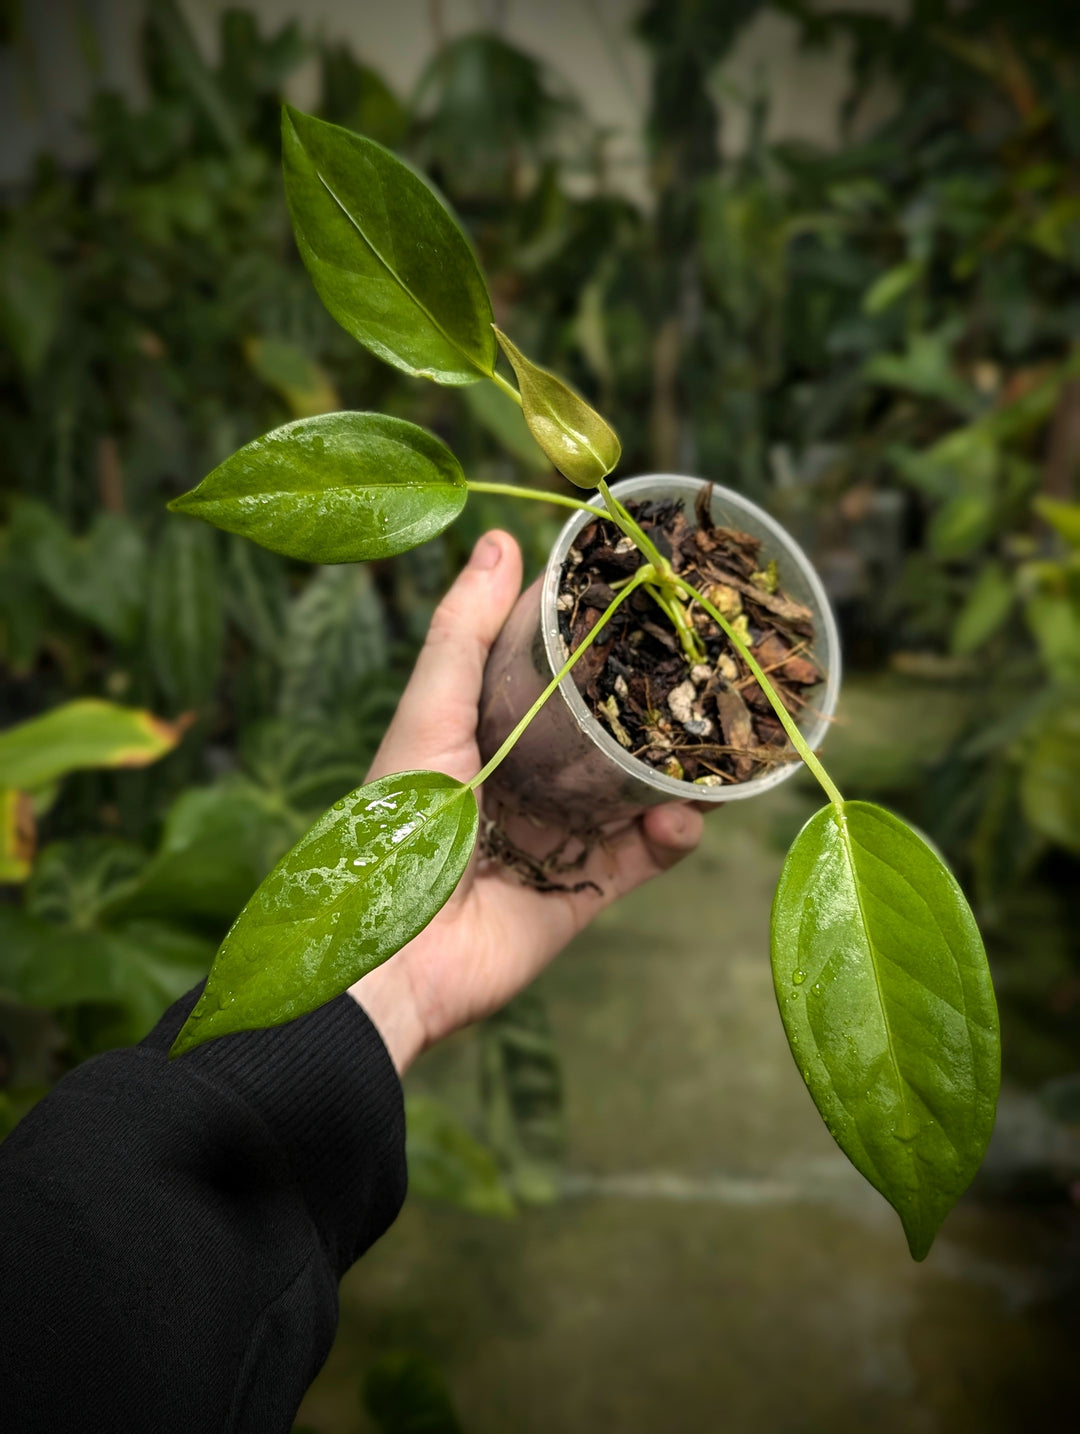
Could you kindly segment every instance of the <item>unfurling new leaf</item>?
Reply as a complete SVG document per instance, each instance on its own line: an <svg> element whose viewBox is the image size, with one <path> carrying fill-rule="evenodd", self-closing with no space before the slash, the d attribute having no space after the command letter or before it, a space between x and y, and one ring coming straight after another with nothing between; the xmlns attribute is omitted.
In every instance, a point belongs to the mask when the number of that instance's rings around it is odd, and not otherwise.
<svg viewBox="0 0 1080 1434"><path fill-rule="evenodd" d="M898 1211L914 1258L924 1258L944 1217L974 1176L992 1131L1000 1074L998 1017L989 971L975 920L956 881L930 846L895 816L870 803L845 802L842 819L831 806L818 812L802 830L788 854L774 901L772 919L772 966L777 997L792 1051L825 1124L854 1165Z"/></svg>
<svg viewBox="0 0 1080 1434"><path fill-rule="evenodd" d="M579 487L594 489L617 465L621 452L620 440L611 428L591 407L556 376L532 363L500 330L494 329L518 380L523 412L530 430L542 450L561 473Z"/></svg>
<svg viewBox="0 0 1080 1434"><path fill-rule="evenodd" d="M417 771L385 777L362 786L334 805L264 879L225 937L201 997L172 1048L174 1057L222 1034L283 1024L328 1002L411 940L439 911L463 875L475 843L479 811L470 787L440 773Z"/></svg>
<svg viewBox="0 0 1080 1434"><path fill-rule="evenodd" d="M287 556L325 565L394 556L439 534L460 513L467 496L466 480L457 459L437 437L404 420L371 413L343 412L294 421L252 441L212 471L197 487L168 505Z"/></svg>
<svg viewBox="0 0 1080 1434"><path fill-rule="evenodd" d="M285 106L282 119L283 162L286 193L299 250L322 301L339 324L381 359L411 374L451 385L469 384L492 374L497 349L491 330L492 311L486 285L468 241L445 207L421 177L378 143Z"/></svg>

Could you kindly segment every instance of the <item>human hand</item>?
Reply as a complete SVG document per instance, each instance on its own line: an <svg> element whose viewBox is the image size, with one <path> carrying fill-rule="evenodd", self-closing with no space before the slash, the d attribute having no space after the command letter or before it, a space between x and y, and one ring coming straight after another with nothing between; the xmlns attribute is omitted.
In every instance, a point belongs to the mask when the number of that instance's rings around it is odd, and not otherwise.
<svg viewBox="0 0 1080 1434"><path fill-rule="evenodd" d="M691 852L701 836L702 814L688 803L672 803L649 809L625 831L592 852L579 877L597 884L580 891L538 892L494 864L473 858L454 894L429 925L393 957L349 989L380 1031L399 1074L426 1048L459 1028L498 1010L530 982L601 909ZM522 557L514 538L497 530L480 538L470 560L435 612L426 642L367 780L404 770L431 769L468 781L481 766L476 734L484 664L492 644L520 593Z"/></svg>

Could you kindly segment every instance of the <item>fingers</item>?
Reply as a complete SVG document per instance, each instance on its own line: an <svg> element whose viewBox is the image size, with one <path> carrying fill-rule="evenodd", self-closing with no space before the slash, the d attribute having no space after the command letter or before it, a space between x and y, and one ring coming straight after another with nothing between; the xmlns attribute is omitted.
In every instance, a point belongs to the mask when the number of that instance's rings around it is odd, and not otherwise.
<svg viewBox="0 0 1080 1434"><path fill-rule="evenodd" d="M369 775L433 765L461 778L472 777L473 770L451 771L455 760L468 766L473 760L478 707L485 660L520 591L522 574L521 551L512 535L496 530L481 536L470 559L437 608L423 649Z"/></svg>
<svg viewBox="0 0 1080 1434"><path fill-rule="evenodd" d="M686 803L670 803L648 810L642 818L642 831L644 842L650 857L660 871L667 870L693 851L700 841L703 832L704 820L701 811L696 807Z"/></svg>

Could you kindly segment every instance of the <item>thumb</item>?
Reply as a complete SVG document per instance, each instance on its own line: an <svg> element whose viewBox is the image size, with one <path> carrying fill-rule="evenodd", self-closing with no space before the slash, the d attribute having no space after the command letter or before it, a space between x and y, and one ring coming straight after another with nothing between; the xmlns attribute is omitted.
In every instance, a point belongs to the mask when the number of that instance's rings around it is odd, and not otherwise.
<svg viewBox="0 0 1080 1434"><path fill-rule="evenodd" d="M375 759L370 778L393 771L434 766L462 779L474 775L477 713L486 658L520 591L523 561L515 538L497 529L480 537L469 561L436 609L424 644L394 718ZM455 764L469 766L469 771L454 771Z"/></svg>

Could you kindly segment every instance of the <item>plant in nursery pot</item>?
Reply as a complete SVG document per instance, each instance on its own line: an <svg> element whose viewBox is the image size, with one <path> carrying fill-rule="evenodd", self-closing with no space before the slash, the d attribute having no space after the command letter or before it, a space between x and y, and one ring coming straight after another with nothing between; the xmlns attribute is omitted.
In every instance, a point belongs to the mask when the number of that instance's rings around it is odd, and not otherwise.
<svg viewBox="0 0 1080 1434"><path fill-rule="evenodd" d="M635 506L607 486L621 451L611 427L560 379L533 364L495 325L486 285L464 234L425 181L380 145L286 107L283 118L283 175L298 246L322 300L340 325L381 358L412 375L452 386L491 382L513 398L553 466L593 500L469 482L453 454L434 435L399 419L373 413L336 413L292 422L247 445L170 506L289 556L318 563L360 562L403 552L446 529L475 490L513 492L577 509L575 534L587 527L619 560L621 576L588 584L607 600L565 639L557 623L547 625L549 677L512 722L480 771L465 783L431 770L381 777L338 800L265 879L224 938L201 998L173 1047L174 1056L231 1031L283 1023L326 1002L399 950L436 915L464 873L479 833L478 788L496 776L554 693L551 712L581 696L566 678L621 626L659 634L669 677L666 710L639 702L653 745L674 733L675 687L691 723L713 723L713 766L690 781L680 759L661 770L627 751L625 726L606 698L604 740L620 759L605 778L615 809L628 810L623 778L638 780L637 807L676 795L713 802L786 774L781 745L817 778L827 802L800 832L786 858L772 910L772 967L783 1024L808 1089L838 1145L899 1213L913 1256L924 1258L946 1213L971 1180L990 1137L1000 1077L996 1002L978 929L960 888L933 848L898 817L872 804L845 801L817 755L825 714L800 697L782 669L799 654L787 642L778 662L763 661L764 639L751 614L801 607L786 592L809 568L768 517L742 503L740 528L724 522L726 496L708 490L696 507L699 560L689 563L649 504ZM825 672L826 705L834 700L839 661L823 596L803 633ZM727 581L694 583L716 554L731 549ZM770 771L747 782L742 757L759 753L768 736ZM722 713L749 710L751 697L759 714L757 729L725 724ZM519 602L529 641L536 635L537 595ZM694 717L695 700L710 689L716 717ZM572 557L567 549L548 580L561 583ZM517 386L495 368L500 346ZM756 514L769 527L747 534Z"/></svg>

